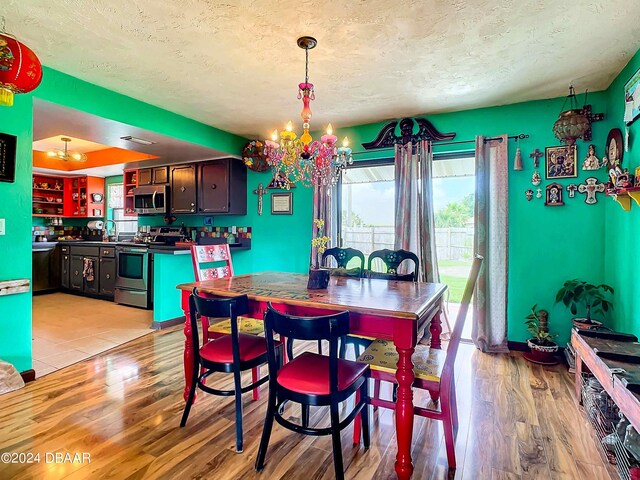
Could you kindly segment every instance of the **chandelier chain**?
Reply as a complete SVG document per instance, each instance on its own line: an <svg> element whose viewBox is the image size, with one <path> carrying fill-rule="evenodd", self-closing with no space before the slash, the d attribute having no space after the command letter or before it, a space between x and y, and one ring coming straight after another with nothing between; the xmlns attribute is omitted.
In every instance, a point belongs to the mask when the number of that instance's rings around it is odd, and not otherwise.
<svg viewBox="0 0 640 480"><path fill-rule="evenodd" d="M307 46L305 49L305 83L308 83L308 63L309 65L308 58L309 49Z"/></svg>

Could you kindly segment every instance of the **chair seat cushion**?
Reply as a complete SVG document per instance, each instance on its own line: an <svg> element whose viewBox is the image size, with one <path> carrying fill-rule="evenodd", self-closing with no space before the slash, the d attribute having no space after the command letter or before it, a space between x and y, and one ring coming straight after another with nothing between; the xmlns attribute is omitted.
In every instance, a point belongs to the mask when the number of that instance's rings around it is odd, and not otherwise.
<svg viewBox="0 0 640 480"><path fill-rule="evenodd" d="M446 351L435 349L422 345L417 345L414 353L412 357L412 361L414 365L414 374L416 378L428 381L439 382L443 369L446 356ZM395 373L397 369L397 363L399 357L393 342L384 340L376 339L363 353L358 359L359 362L368 363L372 370L377 370L391 373Z"/></svg>
<svg viewBox="0 0 640 480"><path fill-rule="evenodd" d="M231 335L225 335L221 337L210 341L200 348L200 356L205 360L216 363L233 363L232 343L232 339ZM267 353L267 347L265 338L258 336L241 333L239 333L240 361L244 362L252 360Z"/></svg>
<svg viewBox="0 0 640 480"><path fill-rule="evenodd" d="M264 324L263 320L244 317L238 317L239 325L239 332L254 335L261 335L264 331ZM208 331L212 333L225 334L231 334L231 319L217 319L211 318L209 322L217 322L209 325Z"/></svg>
<svg viewBox="0 0 640 480"><path fill-rule="evenodd" d="M329 357L309 352L305 352L282 367L278 373L277 380L278 384L289 390L303 394L326 395L330 394L329 377ZM342 359L338 359L338 389L342 391L347 389L355 383L369 368L367 364Z"/></svg>

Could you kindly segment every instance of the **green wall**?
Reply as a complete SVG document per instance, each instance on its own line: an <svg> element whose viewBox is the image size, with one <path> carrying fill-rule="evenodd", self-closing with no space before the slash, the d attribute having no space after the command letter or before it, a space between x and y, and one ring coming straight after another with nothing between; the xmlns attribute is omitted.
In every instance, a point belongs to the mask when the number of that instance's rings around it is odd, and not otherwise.
<svg viewBox="0 0 640 480"><path fill-rule="evenodd" d="M230 153L236 154L246 142L244 138L220 130L134 99L91 84L49 68L44 67L43 83L33 94L17 95L13 108L0 108L0 131L18 136L17 174L15 183L0 183L0 218L6 218L6 235L0 237L0 250L3 256L0 265L0 280L31 278L31 196L33 101L34 97L170 136ZM0 358L13 363L20 372L31 368L31 294L20 294L0 298Z"/></svg>
<svg viewBox="0 0 640 480"><path fill-rule="evenodd" d="M0 107L0 132L18 136L18 146L16 164L16 178L15 183L0 182L0 218L6 219L6 234L0 237L0 280L10 280L22 278L31 278L31 219L32 125L31 117L32 109L31 97L18 95L12 108ZM11 362L20 372L31 368L31 293L24 293L0 297L0 359Z"/></svg>
<svg viewBox="0 0 640 480"><path fill-rule="evenodd" d="M614 328L640 336L640 304L638 300L640 290L635 275L640 269L640 258L637 247L640 236L640 207L633 202L629 212L623 211L621 207L611 199L607 199L605 211L605 247L604 251L605 263L605 281L615 288L613 319L614 317ZM608 90L608 128L621 128L624 137L625 128L623 120L624 110L624 85L640 66L640 50L616 78ZM628 168L630 172L634 172L636 167L640 165L640 119L629 127L629 149L623 156L622 166Z"/></svg>
<svg viewBox="0 0 640 480"><path fill-rule="evenodd" d="M432 115L427 116L441 132L456 132L456 140L473 140L476 135L493 136L503 134L529 134L530 138L520 141L525 167L523 171L513 171L513 159L517 144L511 139L509 143L509 248L508 253L509 270L508 339L523 342L529 337L523 322L531 307L535 304L550 311L550 324L552 331L559 334L558 340L562 345L569 339L571 314L562 307L554 305L555 293L565 280L577 277L593 282L602 282L604 278L604 235L603 226L605 205L610 200L600 195L596 205L591 206L584 204L584 195L578 194L573 199L565 198L565 207L544 207L544 197L527 202L524 191L529 188L536 189L530 182L534 164L528 155L536 148L544 152L545 147L559 144L551 130L565 99L558 98L504 106ZM362 151L361 143L373 140L385 122L338 130L339 139L347 134L356 151ZM584 159L589 142L597 146L596 153L601 156L608 129L605 121L593 124L593 141L587 142L577 141L579 164ZM589 93L589 100L594 112L606 112L608 96L606 92ZM606 171L584 172L580 170L577 178L557 180L563 185L582 183L594 173L602 181L606 181ZM435 144L434 153L457 150L474 150L474 144L440 147ZM544 179L544 159L541 159L542 190L550 182Z"/></svg>

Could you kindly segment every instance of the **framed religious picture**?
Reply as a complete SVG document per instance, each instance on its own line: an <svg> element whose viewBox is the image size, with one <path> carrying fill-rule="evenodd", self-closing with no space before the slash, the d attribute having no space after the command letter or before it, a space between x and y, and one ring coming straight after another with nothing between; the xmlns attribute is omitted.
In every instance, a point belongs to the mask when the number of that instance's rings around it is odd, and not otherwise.
<svg viewBox="0 0 640 480"><path fill-rule="evenodd" d="M17 137L9 134L0 133L0 181L5 182L14 182L15 180L16 157L17 145Z"/></svg>
<svg viewBox="0 0 640 480"><path fill-rule="evenodd" d="M575 145L561 145L563 146L545 147L545 158L546 162L545 169L545 175L546 179L572 178L577 176L578 167L577 166L577 149Z"/></svg>
<svg viewBox="0 0 640 480"><path fill-rule="evenodd" d="M271 193L271 213L274 215L292 215L293 211L293 192L287 192L285 193Z"/></svg>
<svg viewBox="0 0 640 480"><path fill-rule="evenodd" d="M640 67L628 81L624 86L625 102L624 121L627 126L631 125L640 115Z"/></svg>
<svg viewBox="0 0 640 480"><path fill-rule="evenodd" d="M545 206L560 206L564 205L563 198L563 186L559 184L554 182L546 186L546 191Z"/></svg>
<svg viewBox="0 0 640 480"><path fill-rule="evenodd" d="M606 166L609 169L614 168L621 165L623 157L624 151L622 135L622 131L618 128L615 128L609 131L605 148ZM603 157L603 164L605 160Z"/></svg>

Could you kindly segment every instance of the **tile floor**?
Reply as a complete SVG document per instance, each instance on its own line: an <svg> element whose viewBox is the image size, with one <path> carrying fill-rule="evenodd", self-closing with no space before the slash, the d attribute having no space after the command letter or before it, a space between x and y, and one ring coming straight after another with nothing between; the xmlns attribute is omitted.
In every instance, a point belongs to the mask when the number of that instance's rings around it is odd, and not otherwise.
<svg viewBox="0 0 640 480"><path fill-rule="evenodd" d="M33 296L33 368L39 377L78 362L152 332L150 326L152 322L152 311L119 305L111 302L62 293Z"/></svg>

